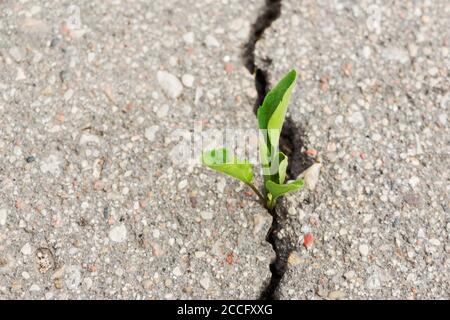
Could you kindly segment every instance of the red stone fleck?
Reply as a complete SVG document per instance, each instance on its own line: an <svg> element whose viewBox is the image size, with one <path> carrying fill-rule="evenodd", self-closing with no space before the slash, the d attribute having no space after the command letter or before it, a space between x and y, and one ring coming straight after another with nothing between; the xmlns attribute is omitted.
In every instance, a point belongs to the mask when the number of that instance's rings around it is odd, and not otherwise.
<svg viewBox="0 0 450 320"><path fill-rule="evenodd" d="M157 257L161 257L163 254L163 252L160 246L158 245L160 244L155 243L151 243L152 251L153 256Z"/></svg>
<svg viewBox="0 0 450 320"><path fill-rule="evenodd" d="M95 272L97 271L97 267L94 263L94 265L89 265L88 267L88 271L91 272Z"/></svg>
<svg viewBox="0 0 450 320"><path fill-rule="evenodd" d="M308 155L314 157L317 155L318 151L316 149L310 148L312 149L308 149L304 152Z"/></svg>
<svg viewBox="0 0 450 320"><path fill-rule="evenodd" d="M21 200L17 200L15 203L15 205L16 209L20 210L24 208L24 204Z"/></svg>
<svg viewBox="0 0 450 320"><path fill-rule="evenodd" d="M123 110L123 112L127 113L128 112L132 111L134 107L134 106L131 102L127 104Z"/></svg>
<svg viewBox="0 0 450 320"><path fill-rule="evenodd" d="M62 113L58 113L55 117L55 120L60 123L63 123L65 120L65 114L61 112Z"/></svg>
<svg viewBox="0 0 450 320"><path fill-rule="evenodd" d="M226 261L229 265L233 264L234 257L234 253L233 252L229 252L226 257Z"/></svg>
<svg viewBox="0 0 450 320"><path fill-rule="evenodd" d="M99 191L103 189L104 187L104 185L102 181L100 180L96 180L94 183L94 190Z"/></svg>
<svg viewBox="0 0 450 320"><path fill-rule="evenodd" d="M60 24L60 30L59 30L61 34L65 37L69 38L70 40L72 37L72 31L65 22L64 22Z"/></svg>
<svg viewBox="0 0 450 320"><path fill-rule="evenodd" d="M234 68L232 64L230 63L226 63L224 67L224 69L227 73L231 73L232 72Z"/></svg>
<svg viewBox="0 0 450 320"><path fill-rule="evenodd" d="M350 63L345 63L347 64L343 64L341 68L342 71L345 76L351 76L353 68L352 64Z"/></svg>
<svg viewBox="0 0 450 320"><path fill-rule="evenodd" d="M329 81L330 77L327 75L325 75L321 77L319 81L320 83L320 89L323 93L324 92L328 91L329 85Z"/></svg>
<svg viewBox="0 0 450 320"><path fill-rule="evenodd" d="M244 194L249 197L253 196L253 191L245 191Z"/></svg>
<svg viewBox="0 0 450 320"><path fill-rule="evenodd" d="M309 248L313 243L314 239L312 234L310 233L306 233L308 234L305 234L304 238L303 243L306 248Z"/></svg>
<svg viewBox="0 0 450 320"><path fill-rule="evenodd" d="M139 202L140 207L142 208L146 208L148 206L149 200L147 199L141 199Z"/></svg>

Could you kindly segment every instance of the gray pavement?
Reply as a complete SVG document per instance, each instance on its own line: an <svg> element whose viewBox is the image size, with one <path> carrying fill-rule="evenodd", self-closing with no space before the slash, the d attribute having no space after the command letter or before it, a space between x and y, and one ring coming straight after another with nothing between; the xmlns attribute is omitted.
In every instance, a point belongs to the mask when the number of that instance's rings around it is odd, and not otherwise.
<svg viewBox="0 0 450 320"><path fill-rule="evenodd" d="M265 238L273 219L244 185L192 162L182 166L176 155L182 139L189 139L199 122L211 139L211 129L254 128L257 122L252 111L257 96L253 76L243 67L241 55L252 26L266 1L211 0L101 1L6 1L0 2L0 299L216 299L258 299L271 279L270 264L276 254ZM268 72L271 85L293 67L299 72L299 81L292 98L289 117L306 140L300 152L321 162L307 173L308 189L289 195L280 205L279 251L288 254L288 268L274 295L281 299L450 299L449 137L448 110L450 106L449 53L450 7L447 1L399 2L308 1L282 0L282 14L257 42L256 64Z"/></svg>
<svg viewBox="0 0 450 320"><path fill-rule="evenodd" d="M1 1L0 9L0 298L66 299L93 299L257 298L271 275L269 265L274 252L265 239L272 218L240 184L199 166L180 167L172 155L179 139L174 133L175 129L193 130L194 122L202 122L205 128L246 128L255 124L251 108L255 95L253 78L241 64L241 48L247 39L251 22L263 1L165 1L92 2Z"/></svg>
<svg viewBox="0 0 450 320"><path fill-rule="evenodd" d="M284 205L290 212L279 235L297 244L277 293L281 299L450 299L450 226L449 199L450 136L448 118L450 104L449 55L450 26L448 1L413 2L363 1L305 1L283 0L281 16L258 43L256 55L264 66L263 58L271 57L272 62L268 70L273 83L292 67L298 70L300 80L291 100L290 117L307 134L308 142L305 151L322 159L321 172L315 190L287 197ZM303 245L304 235L311 233L315 241L307 248Z"/></svg>

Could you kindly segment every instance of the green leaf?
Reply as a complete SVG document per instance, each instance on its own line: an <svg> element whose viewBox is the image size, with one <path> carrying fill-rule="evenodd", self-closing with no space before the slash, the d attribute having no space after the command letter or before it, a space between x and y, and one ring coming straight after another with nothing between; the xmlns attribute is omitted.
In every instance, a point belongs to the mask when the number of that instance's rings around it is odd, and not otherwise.
<svg viewBox="0 0 450 320"><path fill-rule="evenodd" d="M279 184L283 184L285 180L287 167L288 165L288 157L283 153L281 152L280 151L278 155L279 159L278 178Z"/></svg>
<svg viewBox="0 0 450 320"><path fill-rule="evenodd" d="M293 88L295 84L296 75L295 70L292 70L282 81L287 78L291 81L289 86L283 93L282 98L276 108L271 115L267 125L268 132L270 143L272 147L272 150L277 150L279 142L279 139L285 118L288 106L289 101Z"/></svg>
<svg viewBox="0 0 450 320"><path fill-rule="evenodd" d="M258 110L257 114L260 131L260 138L259 142L260 146L260 156L263 169L264 181L271 180L275 182L280 182L278 173L278 168L273 168L275 172L272 171L271 164L274 161L275 153L278 149L279 139L285 116L290 96L296 81L296 71L293 70L288 73L283 78L266 96L261 107ZM280 179L284 180L286 168L285 167Z"/></svg>
<svg viewBox="0 0 450 320"><path fill-rule="evenodd" d="M294 191L301 188L304 184L303 180L299 179L287 184L278 184L272 181L267 181L265 185L267 190L269 191L272 196L272 202L273 202L279 197L289 192Z"/></svg>
<svg viewBox="0 0 450 320"><path fill-rule="evenodd" d="M230 156L226 148L221 148L202 153L202 163L212 169L226 174L235 178L247 184L251 184L253 177L252 165L246 161L241 161L234 157L230 157Z"/></svg>
<svg viewBox="0 0 450 320"><path fill-rule="evenodd" d="M265 169L263 172L267 177L267 180L270 180L276 183L283 184L285 180L287 167L288 165L288 158L284 153L280 152L278 154L278 159L275 157L270 164L262 168Z"/></svg>
<svg viewBox="0 0 450 320"><path fill-rule="evenodd" d="M268 129L269 121L273 114L280 104L288 91L291 91L296 79L296 70L291 70L266 96L261 107L257 110L257 116L260 129Z"/></svg>
<svg viewBox="0 0 450 320"><path fill-rule="evenodd" d="M264 132L260 131L259 132L259 149L260 153L261 163L263 166L268 166L270 162L270 156L269 149L268 151L266 140L269 138L266 136L264 136Z"/></svg>
<svg viewBox="0 0 450 320"><path fill-rule="evenodd" d="M264 135L262 131L260 131L259 142L259 148L261 165L263 172L264 181L266 181L270 176L271 175L270 170L270 153L267 147L266 140L269 137L264 137Z"/></svg>

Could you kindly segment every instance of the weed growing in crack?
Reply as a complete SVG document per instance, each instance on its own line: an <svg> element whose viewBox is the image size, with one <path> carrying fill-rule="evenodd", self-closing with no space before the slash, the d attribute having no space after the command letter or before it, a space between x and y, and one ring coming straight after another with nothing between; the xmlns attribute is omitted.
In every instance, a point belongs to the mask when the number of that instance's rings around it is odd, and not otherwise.
<svg viewBox="0 0 450 320"><path fill-rule="evenodd" d="M288 165L288 158L284 153L279 151L279 142L282 128L284 123L290 97L296 81L296 71L292 70L284 76L282 80L267 94L261 106L257 112L258 126L260 131L259 140L259 150L263 176L264 180L264 193L260 192L253 182L253 164L230 155L229 151L224 148L216 149L203 153L202 158L202 163L212 169L224 173L237 179L243 182L247 185L255 192L263 206L272 211L275 207L277 199L285 194L299 189L304 185L304 181L301 179L286 183L286 172Z"/></svg>

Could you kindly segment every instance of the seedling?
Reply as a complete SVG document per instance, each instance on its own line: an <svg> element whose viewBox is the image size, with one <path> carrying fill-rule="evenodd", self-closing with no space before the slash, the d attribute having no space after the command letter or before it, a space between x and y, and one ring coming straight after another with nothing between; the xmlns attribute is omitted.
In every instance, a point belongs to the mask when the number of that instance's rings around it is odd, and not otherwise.
<svg viewBox="0 0 450 320"><path fill-rule="evenodd" d="M202 163L212 169L224 173L237 179L243 182L251 188L256 194L263 205L270 210L274 209L277 199L287 193L301 188L305 184L301 179L286 183L286 172L288 164L288 157L283 153L279 151L279 139L285 118L289 100L296 80L296 71L292 70L267 94L262 104L257 111L257 117L259 129L259 150L263 176L264 180L264 193L260 192L253 182L253 165L247 161L241 160L234 156L231 156L227 149L223 148L217 149L202 153Z"/></svg>

